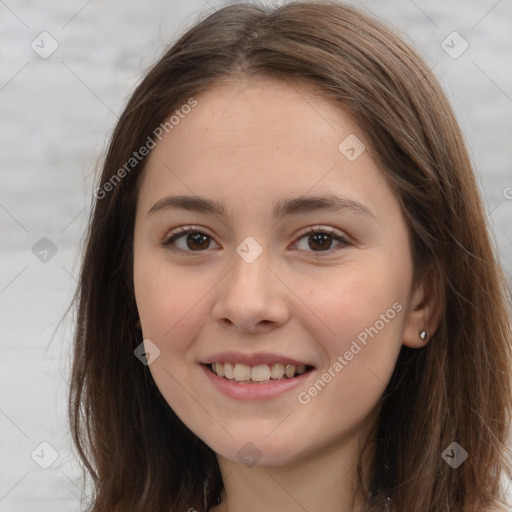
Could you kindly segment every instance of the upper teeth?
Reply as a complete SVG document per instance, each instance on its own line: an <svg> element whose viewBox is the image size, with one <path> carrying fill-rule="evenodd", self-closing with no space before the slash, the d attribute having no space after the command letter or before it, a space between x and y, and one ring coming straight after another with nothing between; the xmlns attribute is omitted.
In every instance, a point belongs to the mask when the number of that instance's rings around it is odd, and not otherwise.
<svg viewBox="0 0 512 512"><path fill-rule="evenodd" d="M271 365L265 364L253 366L238 363L234 364L230 363L212 363L212 371L219 376L238 381L253 381L260 382L267 381L271 379L280 379L285 376L291 378L296 374L303 374L307 369L305 365L296 366L291 364L287 364L275 363Z"/></svg>

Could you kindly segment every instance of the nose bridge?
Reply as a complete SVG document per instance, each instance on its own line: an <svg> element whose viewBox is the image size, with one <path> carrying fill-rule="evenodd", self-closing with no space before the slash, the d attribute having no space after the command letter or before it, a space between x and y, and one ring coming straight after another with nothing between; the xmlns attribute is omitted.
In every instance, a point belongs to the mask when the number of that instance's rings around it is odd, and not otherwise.
<svg viewBox="0 0 512 512"><path fill-rule="evenodd" d="M256 300L260 300L268 291L268 287L272 285L269 278L271 274L268 268L270 263L269 258L270 252L260 244L249 237L237 247L232 259L233 269L231 273L230 284L231 291L236 291L237 293L248 294Z"/></svg>
<svg viewBox="0 0 512 512"><path fill-rule="evenodd" d="M244 330L251 331L269 323L280 323L286 320L288 309L281 290L279 290L279 282L271 270L270 252L258 244L259 250L254 240L247 240L239 245L233 255L230 263L231 269L219 291L213 311L215 320L235 325Z"/></svg>

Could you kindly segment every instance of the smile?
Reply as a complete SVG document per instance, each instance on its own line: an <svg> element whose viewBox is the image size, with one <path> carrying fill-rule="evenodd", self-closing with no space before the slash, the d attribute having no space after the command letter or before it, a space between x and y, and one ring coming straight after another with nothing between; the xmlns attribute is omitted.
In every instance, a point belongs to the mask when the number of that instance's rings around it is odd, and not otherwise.
<svg viewBox="0 0 512 512"><path fill-rule="evenodd" d="M223 363L217 362L209 365L211 371L219 377L240 382L244 382L249 384L268 383L275 380L290 379L306 373L311 368L305 365L298 365L278 363L268 364L250 365L239 363Z"/></svg>
<svg viewBox="0 0 512 512"><path fill-rule="evenodd" d="M313 366L276 363L261 363L253 365L249 365L242 363L215 363L200 364L204 375L216 390L226 397L240 401L256 401L273 399L304 386L309 379L318 371Z"/></svg>

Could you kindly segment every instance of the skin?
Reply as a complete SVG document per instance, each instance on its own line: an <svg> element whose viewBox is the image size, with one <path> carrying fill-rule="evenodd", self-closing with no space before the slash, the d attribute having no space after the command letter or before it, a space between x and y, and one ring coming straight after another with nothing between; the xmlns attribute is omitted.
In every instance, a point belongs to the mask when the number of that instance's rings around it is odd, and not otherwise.
<svg viewBox="0 0 512 512"><path fill-rule="evenodd" d="M161 353L148 368L167 402L187 426L216 452L225 486L221 503L213 511L360 511L359 501L354 498L358 452L377 416L380 399L391 376L401 346L420 347L427 343L417 336L421 328L434 333L439 315L428 282L412 287L413 266L408 230L397 200L367 150L352 162L337 147L351 133L364 142L364 136L349 114L308 89L265 78L225 83L196 96L198 104L151 152L142 178L137 207L134 241L134 279L136 300L144 339L151 339ZM300 388L268 400L244 403L227 397L212 387L199 364L207 357L225 350L280 353L315 365L315 370ZM321 210L272 219L271 210L279 199L333 193L363 204L371 213ZM355 356L307 404L299 403L297 393L308 390L350 347L353 341L398 302L401 308ZM224 203L226 216L171 208L147 214L156 202L167 195L196 195ZM185 234L173 246L188 252L176 253L163 244L180 225L201 228L210 238L196 242ZM301 232L309 227L329 228L349 240L347 245L328 237L326 255L312 237ZM249 264L235 250L248 235L258 241L263 253ZM246 466L236 453L250 441L260 457L256 465ZM363 460L367 471L370 458Z"/></svg>

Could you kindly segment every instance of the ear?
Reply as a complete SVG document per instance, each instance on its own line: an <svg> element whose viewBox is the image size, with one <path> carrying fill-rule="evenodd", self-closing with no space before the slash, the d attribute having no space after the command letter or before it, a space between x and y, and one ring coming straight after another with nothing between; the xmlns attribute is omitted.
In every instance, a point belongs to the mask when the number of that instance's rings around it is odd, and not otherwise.
<svg viewBox="0 0 512 512"><path fill-rule="evenodd" d="M427 344L438 329L442 313L442 294L437 277L435 272L427 271L423 273L423 277L411 292L410 299L408 306L403 335L403 344L411 348L421 348ZM420 334L422 331L426 331L426 336L423 340Z"/></svg>

